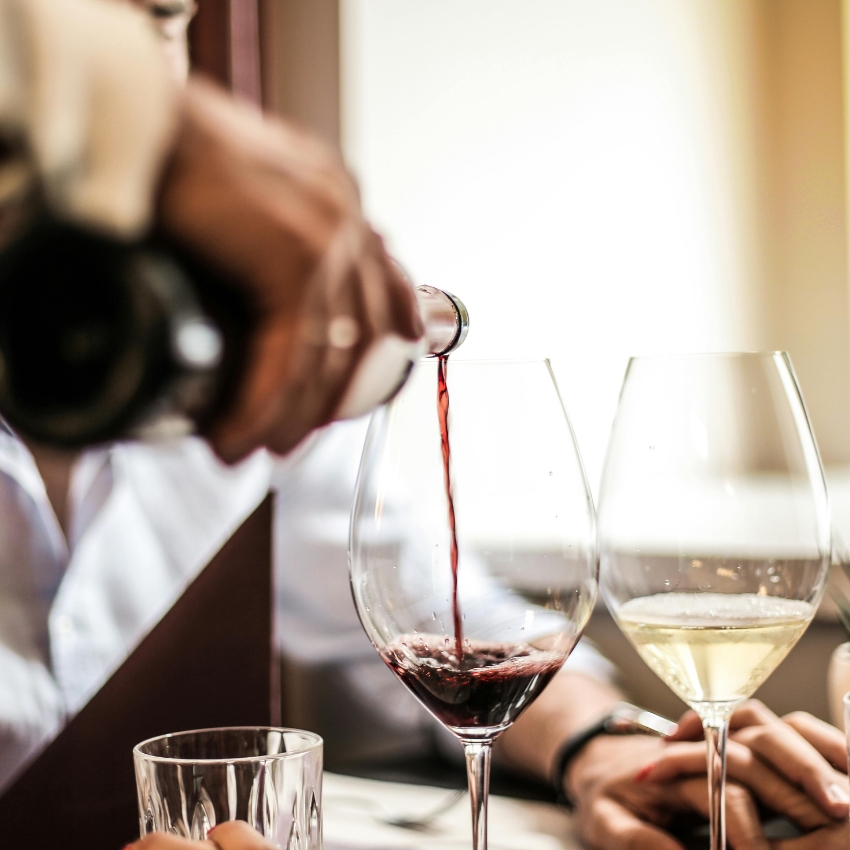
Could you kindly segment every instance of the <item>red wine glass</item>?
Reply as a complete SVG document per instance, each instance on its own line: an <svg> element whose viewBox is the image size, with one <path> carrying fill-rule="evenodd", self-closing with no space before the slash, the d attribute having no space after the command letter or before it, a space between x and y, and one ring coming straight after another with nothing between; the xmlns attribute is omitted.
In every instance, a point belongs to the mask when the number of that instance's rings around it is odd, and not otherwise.
<svg viewBox="0 0 850 850"><path fill-rule="evenodd" d="M595 600L598 567L593 505L576 443L548 361L450 361L421 360L401 394L373 415L363 452L351 522L350 563L353 595L362 624L381 657L419 701L464 744L473 810L473 848L486 850L486 810L491 746L498 735L512 724L557 673L579 639Z"/></svg>

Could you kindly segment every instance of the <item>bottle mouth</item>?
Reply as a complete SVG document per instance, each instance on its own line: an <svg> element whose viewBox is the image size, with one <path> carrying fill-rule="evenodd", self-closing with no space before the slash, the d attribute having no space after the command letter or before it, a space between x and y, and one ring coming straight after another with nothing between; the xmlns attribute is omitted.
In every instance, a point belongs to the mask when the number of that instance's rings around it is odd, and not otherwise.
<svg viewBox="0 0 850 850"><path fill-rule="evenodd" d="M444 293L452 303L456 312L457 320L457 328L455 336L449 346L442 354L446 355L458 349L467 337L469 330L469 313L464 303L455 295L447 291L443 290Z"/></svg>
<svg viewBox="0 0 850 850"><path fill-rule="evenodd" d="M443 290L426 285L421 285L415 288L420 311L425 325L425 355L431 357L445 356L454 351L462 344L468 334L469 324L469 314L463 302L456 296Z"/></svg>

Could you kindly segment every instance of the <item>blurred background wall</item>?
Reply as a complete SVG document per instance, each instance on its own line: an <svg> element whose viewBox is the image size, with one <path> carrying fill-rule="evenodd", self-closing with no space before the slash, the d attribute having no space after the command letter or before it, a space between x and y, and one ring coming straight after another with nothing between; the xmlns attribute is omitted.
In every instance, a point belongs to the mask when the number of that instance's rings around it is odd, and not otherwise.
<svg viewBox="0 0 850 850"><path fill-rule="evenodd" d="M787 349L795 364L828 472L838 525L850 530L850 300L848 294L846 65L850 50L850 18L839 0L379 0L260 0L267 103L338 142L361 183L366 208L416 281L456 291L470 307L473 328L460 357L550 356L595 489L599 479L607 436L628 355L666 351ZM762 692L779 710L797 704L801 693L821 694L828 651L843 638L836 624L822 621ZM644 674L631 683L645 701L674 712L665 688L641 694L654 678ZM596 621L596 637L614 655L625 650L602 617ZM814 696L813 709L824 715L825 702Z"/></svg>
<svg viewBox="0 0 850 850"><path fill-rule="evenodd" d="M525 0L263 0L261 17L271 60L269 103L339 142L360 180L367 208L416 280L458 291L473 309L474 328L462 356L548 355L553 361L595 486L625 361L631 353L769 348L789 349L801 380L826 464L850 464L850 313L848 307L841 1L822 0Z"/></svg>
<svg viewBox="0 0 850 850"><path fill-rule="evenodd" d="M462 356L544 355L552 358L595 486L622 374L629 354L668 351L788 348L796 364L827 464L850 461L850 349L848 345L840 5L838 0L598 0L592 4L559 0L427 0L342 0L343 148L361 180L367 206L417 280L455 290L468 300L475 326Z"/></svg>

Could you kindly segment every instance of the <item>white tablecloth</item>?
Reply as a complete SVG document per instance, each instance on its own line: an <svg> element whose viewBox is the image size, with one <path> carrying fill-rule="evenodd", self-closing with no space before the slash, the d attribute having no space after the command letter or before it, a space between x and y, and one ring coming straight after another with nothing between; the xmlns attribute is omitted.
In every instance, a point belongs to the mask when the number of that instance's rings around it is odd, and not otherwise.
<svg viewBox="0 0 850 850"><path fill-rule="evenodd" d="M450 792L438 788L381 782L325 773L323 787L324 832L326 850L445 850L471 850L470 803L467 795L450 810L439 817L427 831L413 831L385 825L375 816L382 807L387 813L416 814L424 813L446 798ZM580 850L582 844L573 836L569 814L552 805L490 796L489 850Z"/></svg>

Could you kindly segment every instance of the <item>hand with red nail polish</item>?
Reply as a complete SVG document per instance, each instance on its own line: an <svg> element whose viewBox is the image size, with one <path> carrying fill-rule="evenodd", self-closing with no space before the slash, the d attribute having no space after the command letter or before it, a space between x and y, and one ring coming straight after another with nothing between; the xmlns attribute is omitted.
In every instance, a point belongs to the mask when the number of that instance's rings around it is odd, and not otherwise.
<svg viewBox="0 0 850 850"><path fill-rule="evenodd" d="M823 849L848 846L846 822L850 808L850 787L847 775L847 754L845 736L837 729L804 712L796 712L780 718L758 700L749 700L733 714L727 754L727 765L730 777L738 776L752 791L763 807L782 814L808 833L803 837L775 845L783 850ZM705 752L700 721L692 711L680 720L678 731L671 737L667 755L653 772L653 780L663 781L705 770Z"/></svg>
<svg viewBox="0 0 850 850"><path fill-rule="evenodd" d="M576 818L578 829L587 846L603 850L626 847L642 850L683 850L682 844L664 830L675 812L666 804L667 789L662 785L649 781L655 761L663 754L666 745L661 739L642 735L630 736L600 736L588 743L574 760L565 778L567 794L576 802Z"/></svg>
<svg viewBox="0 0 850 850"><path fill-rule="evenodd" d="M848 847L848 812L850 796L847 775L847 758L843 733L809 715L798 713L779 718L757 701L748 701L734 714L727 752L727 821L729 846L735 850L836 850ZM666 740L642 736L600 737L590 742L574 761L566 778L568 794L577 802L577 820L582 835L589 847L605 850L623 847L669 850L683 846L664 831L678 813L707 814L706 751L701 724L693 711L682 716L677 731ZM766 812L780 814L794 823L803 834L800 838L770 843L760 823Z"/></svg>
<svg viewBox="0 0 850 850"><path fill-rule="evenodd" d="M616 850L627 847L639 850L683 850L683 846L667 829L677 815L697 815L707 819L708 805L704 743L669 743L659 738L636 735L632 736L601 736L591 741L575 760L567 776L567 789L576 806L577 826L587 845L596 850ZM752 791L732 777L727 787L727 832L729 846L735 850L769 850L771 846L763 831L757 800ZM807 829L821 828L833 823L801 792L792 789L784 800ZM679 756L677 747L700 747L703 765L686 773L670 775L669 767Z"/></svg>
<svg viewBox="0 0 850 850"><path fill-rule="evenodd" d="M636 775L634 779L635 783L640 783L646 780L655 767L655 763L651 762L640 770Z"/></svg>

